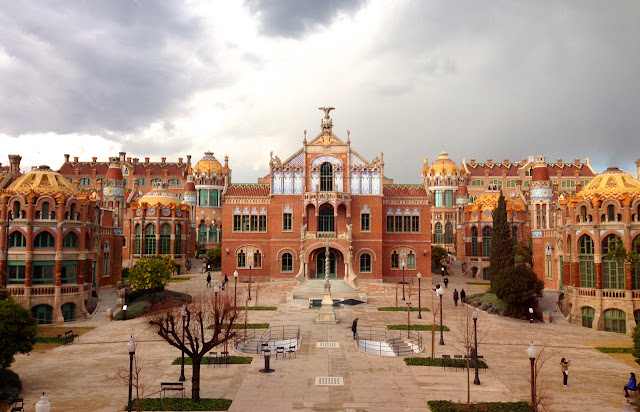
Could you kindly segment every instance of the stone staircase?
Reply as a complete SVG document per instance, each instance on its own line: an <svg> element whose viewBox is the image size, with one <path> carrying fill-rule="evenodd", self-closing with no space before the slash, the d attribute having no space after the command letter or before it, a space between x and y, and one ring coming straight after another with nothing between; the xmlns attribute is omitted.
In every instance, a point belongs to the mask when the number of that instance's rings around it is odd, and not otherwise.
<svg viewBox="0 0 640 412"><path fill-rule="evenodd" d="M93 315L91 319L101 320L106 319L106 315L108 311L110 312L118 303L118 295L115 289L111 288L103 288L98 291L99 306Z"/></svg>
<svg viewBox="0 0 640 412"><path fill-rule="evenodd" d="M388 339L387 342L389 345L393 349L397 356L407 356L415 354L412 346L406 342L402 339L398 338Z"/></svg>
<svg viewBox="0 0 640 412"><path fill-rule="evenodd" d="M356 299L366 302L366 294L358 290L353 288L347 284L341 279L331 279L329 280L331 287L331 295L333 299ZM311 279L292 292L292 299L307 299L312 298L321 299L324 294L324 289L325 279Z"/></svg>
<svg viewBox="0 0 640 412"><path fill-rule="evenodd" d="M541 312L548 312L550 319L550 323L564 323L566 322L562 314L558 311L557 304L559 292L555 291L544 291L542 298L538 300L538 305Z"/></svg>

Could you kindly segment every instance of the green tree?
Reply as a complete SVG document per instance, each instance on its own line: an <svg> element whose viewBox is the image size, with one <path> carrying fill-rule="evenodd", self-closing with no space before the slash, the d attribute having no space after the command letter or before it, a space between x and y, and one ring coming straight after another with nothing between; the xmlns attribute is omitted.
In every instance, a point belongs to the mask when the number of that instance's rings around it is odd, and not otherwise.
<svg viewBox="0 0 640 412"><path fill-rule="evenodd" d="M533 254L532 239L528 237L527 241L520 241L516 246L514 258L515 263L521 263L526 264L530 267L534 266L533 265Z"/></svg>
<svg viewBox="0 0 640 412"><path fill-rule="evenodd" d="M633 354L636 358L640 358L640 324L638 324L634 329L632 334L632 338L634 345L633 350Z"/></svg>
<svg viewBox="0 0 640 412"><path fill-rule="evenodd" d="M448 256L447 250L442 247L438 246L432 246L431 249L432 272L436 273L440 273L440 271L442 260Z"/></svg>
<svg viewBox="0 0 640 412"><path fill-rule="evenodd" d="M498 298L505 302L508 306L508 311L511 315L520 316L526 315L529 307L534 307L538 298L542 297L544 287L544 283L539 279L536 274L531 268L524 264L516 264L518 265L506 268L499 272L496 283L492 282L492 286Z"/></svg>
<svg viewBox="0 0 640 412"><path fill-rule="evenodd" d="M129 280L130 285L133 290L152 289L158 288L167 285L171 275L170 267L162 257L153 257L151 258L143 258L137 261L134 267L130 269Z"/></svg>
<svg viewBox="0 0 640 412"><path fill-rule="evenodd" d="M36 322L29 311L10 297L6 290L0 289L0 368L8 368L13 362L15 353L27 353L31 351L34 345L37 331Z"/></svg>
<svg viewBox="0 0 640 412"><path fill-rule="evenodd" d="M514 266L514 252L511 229L507 219L506 201L501 191L498 201L498 205L493 212L493 222L491 242L489 275L492 283L491 289L495 292L494 285L494 281L500 276L505 273L504 269L511 268Z"/></svg>
<svg viewBox="0 0 640 412"><path fill-rule="evenodd" d="M207 258L207 263L211 265L212 268L220 268L221 266L221 259L222 255L221 250L221 246L220 244L218 245L213 247L207 250L206 254Z"/></svg>

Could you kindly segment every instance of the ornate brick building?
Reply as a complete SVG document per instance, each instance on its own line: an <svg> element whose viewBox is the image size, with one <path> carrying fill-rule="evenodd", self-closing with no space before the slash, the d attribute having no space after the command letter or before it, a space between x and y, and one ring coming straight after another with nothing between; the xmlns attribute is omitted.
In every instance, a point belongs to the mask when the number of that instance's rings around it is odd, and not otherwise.
<svg viewBox="0 0 640 412"><path fill-rule="evenodd" d="M82 191L45 165L23 175L19 175L20 156L10 156L12 167L7 179L3 179L0 186L0 248L3 252L0 262L0 286L6 287L16 300L32 311L39 323L57 323L84 318L87 314L85 301L98 286L113 285L121 279L122 237L111 210L105 210L100 207L100 199L94 191Z"/></svg>
<svg viewBox="0 0 640 412"><path fill-rule="evenodd" d="M396 280L402 277L403 267L405 276L415 277L418 270L427 276L430 272L431 243L429 234L430 206L424 185L397 185L384 177L383 155L368 161L352 149L349 130L345 142L333 133L333 121L328 114L334 108L323 108L325 115L321 122L321 132L308 143L305 135L302 148L283 161L277 156L271 158L269 175L262 178L258 184L229 184L223 205L222 272L231 275L236 269L244 278L251 274L266 279L273 277L296 277L301 281L309 278L338 277L353 285L357 278ZM325 254L329 246L329 273L325 273Z"/></svg>

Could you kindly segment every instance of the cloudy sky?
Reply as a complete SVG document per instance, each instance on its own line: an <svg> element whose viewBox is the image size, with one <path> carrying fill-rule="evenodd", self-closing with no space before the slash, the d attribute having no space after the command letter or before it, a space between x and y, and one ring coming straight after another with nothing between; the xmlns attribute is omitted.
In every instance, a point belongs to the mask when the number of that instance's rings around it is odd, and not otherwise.
<svg viewBox="0 0 640 412"><path fill-rule="evenodd" d="M333 105L334 132L345 140L350 129L353 148L369 159L384 152L385 174L397 183L418 183L424 156L432 160L444 149L459 164L462 158L520 159L529 155L545 154L548 161L588 157L598 173L613 163L635 175L635 159L640 156L640 1L340 1L336 0L158 1L145 0L0 2L0 162L8 164L7 154L22 154L24 168L40 164L61 167L64 152L88 161L94 155L104 160L122 150L132 157L175 160L190 153L196 162L205 150L212 150L220 161L228 154L234 182L254 182L267 171L270 150L284 160L301 147L304 129L310 138L320 132L321 106Z"/></svg>

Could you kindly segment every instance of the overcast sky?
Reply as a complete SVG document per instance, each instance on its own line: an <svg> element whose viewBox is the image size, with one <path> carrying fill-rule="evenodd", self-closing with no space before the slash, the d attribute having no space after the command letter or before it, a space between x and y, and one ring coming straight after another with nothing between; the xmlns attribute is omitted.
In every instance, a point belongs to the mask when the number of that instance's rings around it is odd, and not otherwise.
<svg viewBox="0 0 640 412"><path fill-rule="evenodd" d="M384 151L385 175L400 183L419 183L424 155L433 161L443 149L459 164L463 157L498 161L542 154L550 161L589 157L597 173L614 164L636 175L635 159L640 156L640 1L374 1L262 0L205 2L189 1L28 1L0 0L0 162L8 164L7 154L22 154L24 168L44 163L59 169L65 152L89 161L93 155L103 160L122 151L133 157L173 160L191 154L195 163L209 149L221 161L228 154L234 182L253 182L268 172L269 151L284 160L301 147L305 129L309 139L320 132L321 106L333 105L334 133L346 141L346 129L351 131L352 147L369 160Z"/></svg>

